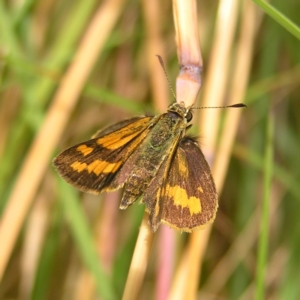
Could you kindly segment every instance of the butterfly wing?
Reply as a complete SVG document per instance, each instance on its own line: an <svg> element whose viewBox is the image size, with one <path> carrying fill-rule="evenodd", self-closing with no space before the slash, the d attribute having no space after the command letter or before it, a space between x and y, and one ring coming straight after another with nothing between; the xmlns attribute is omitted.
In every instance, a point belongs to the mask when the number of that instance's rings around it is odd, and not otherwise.
<svg viewBox="0 0 300 300"><path fill-rule="evenodd" d="M66 181L82 191L89 192L97 194L105 190L109 191L111 183L123 164L132 153L137 149L141 142L149 132L152 117L141 117L116 124L96 134L93 139L79 144L69 148L61 153L53 160L53 164L58 172ZM119 186L114 186L113 190L119 188L124 184L120 181Z"/></svg>
<svg viewBox="0 0 300 300"><path fill-rule="evenodd" d="M194 229L203 227L214 220L218 205L216 190L210 169L196 141L188 137L184 137L180 142L172 157L168 161L164 162L164 166L160 170L157 177L154 179L146 193L146 197L145 202L151 206L147 209L150 214L150 225L155 232L161 222L179 230L189 232Z"/></svg>

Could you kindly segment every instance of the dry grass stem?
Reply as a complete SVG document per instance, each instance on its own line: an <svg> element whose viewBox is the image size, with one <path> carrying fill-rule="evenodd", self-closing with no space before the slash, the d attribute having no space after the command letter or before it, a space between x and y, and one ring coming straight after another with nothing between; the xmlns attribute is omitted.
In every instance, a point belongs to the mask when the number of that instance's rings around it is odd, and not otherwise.
<svg viewBox="0 0 300 300"><path fill-rule="evenodd" d="M233 76L228 98L234 103L242 102L246 92L252 59L255 33L257 28L256 23L259 15L254 4L247 0L246 0L243 7L241 29L237 46L235 64L233 72ZM242 111L242 109L228 109L226 112L226 117L223 129L223 133L220 141L219 148L223 150L218 152L212 169L218 191L222 190L228 164L232 149L232 146L238 129L238 125Z"/></svg>
<svg viewBox="0 0 300 300"><path fill-rule="evenodd" d="M151 230L148 221L148 214L145 214L141 225L140 230L132 259L129 272L126 283L125 288L122 299L125 300L131 300L138 299L139 294L144 278L150 254L152 242L153 242L154 234Z"/></svg>
<svg viewBox="0 0 300 300"><path fill-rule="evenodd" d="M194 259L196 258L200 261L202 261L205 251L210 232L211 225L204 230L197 231L191 234L188 246L186 250L183 254L181 258L180 263L175 276L169 298L169 300L191 299L195 299L195 290L197 290L199 280L200 269L199 264L195 263Z"/></svg>
<svg viewBox="0 0 300 300"><path fill-rule="evenodd" d="M229 97L233 103L243 102L242 101L244 97L248 80L248 75L250 71L250 66L252 59L252 52L254 40L256 15L254 5L247 1L242 14L242 22L239 42L237 47L235 67L234 69L232 83L232 88L230 92ZM222 137L221 136L220 148L222 151L217 152L217 155L213 165L212 171L219 194L222 189L229 160L231 153L233 142L238 128L238 124L242 110L232 110L228 109ZM216 290L215 286L216 282L214 280L214 290Z"/></svg>
<svg viewBox="0 0 300 300"><path fill-rule="evenodd" d="M160 55L163 59L165 56L164 43L161 35L162 29L161 30L162 23L160 17L161 15L160 4L158 0L146 1L148 0L142 0L143 7L143 11L146 29L146 51L147 55L145 59L149 71L151 87L151 91L153 95L154 106L159 113L164 113L169 103L169 97L168 86L166 83L166 79L163 70L159 70L160 67L156 55Z"/></svg>
<svg viewBox="0 0 300 300"><path fill-rule="evenodd" d="M235 64L230 92L229 97L233 103L242 102L246 91L252 58L252 52L256 27L256 21L258 16L254 4L248 1L245 1L242 13L242 20L240 36L237 47ZM217 155L212 169L218 191L222 190L228 164L232 149L233 142L238 128L239 119L242 112L241 110L235 110L235 111L228 109L223 131L219 147L222 151L217 152ZM217 289L215 279L213 282L213 288L215 292ZM247 235L248 239L254 233ZM219 280L218 284L220 284Z"/></svg>
<svg viewBox="0 0 300 300"><path fill-rule="evenodd" d="M70 115L78 99L84 85L106 40L114 25L122 9L123 0L111 0L103 2L101 6L95 14L86 33L81 42L72 64L67 71L54 98L45 120L30 149L18 177L2 218L0 233L0 239L2 243L0 250L0 280L5 269L20 230L44 173L47 167L52 153L61 136Z"/></svg>
<svg viewBox="0 0 300 300"><path fill-rule="evenodd" d="M210 90L213 94L217 89L214 80L225 82L226 75L224 72L224 77L220 76L219 63L224 68L227 64L226 62L229 58L229 53L232 44L235 27L235 22L237 11L235 1L227 2L229 1L225 0L220 3L217 25L217 30L214 43L213 44L213 53L211 61L214 61L209 67L208 73L211 74L206 83L209 85L204 88L207 90L206 97L210 97ZM196 294L204 252L207 246L207 242L210 234L211 225L203 231L192 233L188 247L186 250L188 256L191 263L186 264L186 277L184 290L181 293L190 297L189 299L194 299ZM217 130L213 132L214 136L210 136L207 132L204 132L205 137L210 137L209 141L205 141L205 145L209 145L216 139ZM212 118L206 120L209 124L208 128L213 128L216 120ZM219 95L219 98L224 97L224 88ZM228 49L224 53L222 52L224 47ZM214 63L215 59L219 64ZM203 100L208 106L207 101ZM225 42L225 46L221 44ZM214 153L213 151L209 151L210 153ZM217 74L216 77L212 74ZM205 115L208 110L205 110Z"/></svg>
<svg viewBox="0 0 300 300"><path fill-rule="evenodd" d="M200 49L198 27L196 0L173 0L173 9L175 28L176 32L177 52L180 68L180 73L176 81L176 101L179 103L184 103L187 108L193 106L196 101L201 85L202 57Z"/></svg>
<svg viewBox="0 0 300 300"><path fill-rule="evenodd" d="M24 242L22 250L21 263L21 273L20 294L22 299L30 299L31 294L32 296L33 287L40 257L44 241L47 237L46 235L48 227L49 213L51 212L50 205L51 203L47 197L45 197L48 193L42 188L35 201L28 219L24 237Z"/></svg>
<svg viewBox="0 0 300 300"><path fill-rule="evenodd" d="M205 84L203 88L203 96L201 100L201 106L219 106L224 105L224 100L226 92L226 85L229 79L229 67L234 35L236 30L236 25L238 13L238 1L234 0L221 0L219 5L215 29L214 38L210 54L210 63L207 68L207 74L205 80ZM217 109L206 109L199 112L200 116L199 121L199 127L205 138L205 152L211 159L215 151L215 147L221 110Z"/></svg>
<svg viewBox="0 0 300 300"><path fill-rule="evenodd" d="M153 98L155 107L159 112L164 112L168 105L168 87L166 83L166 79L163 71L159 69L159 64L155 53L164 57L164 44L161 35L161 22L159 18L160 12L160 6L157 0L150 1L144 0L142 3L147 35L146 44L147 59L151 86L151 90L153 94ZM130 299L136 299L139 294L147 267L154 234L150 229L148 223L148 213L145 212L142 224L140 230L129 271L123 296L123 300ZM153 20L157 20L154 23Z"/></svg>
<svg viewBox="0 0 300 300"><path fill-rule="evenodd" d="M172 283L168 298L166 299L171 300L179 300L184 299L184 295L187 277L187 270L186 266L188 263L188 255L189 255L187 251L183 252L180 258L180 263L177 267L177 269L174 277Z"/></svg>

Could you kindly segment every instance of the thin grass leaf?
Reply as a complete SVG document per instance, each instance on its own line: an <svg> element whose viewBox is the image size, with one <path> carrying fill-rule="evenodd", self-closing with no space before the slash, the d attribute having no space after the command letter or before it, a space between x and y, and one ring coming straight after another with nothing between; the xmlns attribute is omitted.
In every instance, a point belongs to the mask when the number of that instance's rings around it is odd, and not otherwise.
<svg viewBox="0 0 300 300"><path fill-rule="evenodd" d="M300 28L283 14L278 10L270 4L264 1L260 0L253 0L254 4L255 3L263 9L265 13L272 17L275 21L285 28L288 31L300 40Z"/></svg>
<svg viewBox="0 0 300 300"><path fill-rule="evenodd" d="M65 214L70 227L71 233L74 239L74 241L81 257L86 267L91 273L95 279L98 295L103 299L117 299L111 281L105 273L97 254L92 235L89 225L84 215L81 207L79 204L79 200L75 189L59 179L59 186L60 200Z"/></svg>
<svg viewBox="0 0 300 300"><path fill-rule="evenodd" d="M261 300L265 299L265 293L266 295L265 287L266 275L268 260L269 227L271 192L273 173L273 166L274 128L274 120L270 112L267 120L266 139L265 151L264 162L264 189L263 196L261 217L260 224L260 231L258 249L257 271L256 284L256 289L255 300Z"/></svg>

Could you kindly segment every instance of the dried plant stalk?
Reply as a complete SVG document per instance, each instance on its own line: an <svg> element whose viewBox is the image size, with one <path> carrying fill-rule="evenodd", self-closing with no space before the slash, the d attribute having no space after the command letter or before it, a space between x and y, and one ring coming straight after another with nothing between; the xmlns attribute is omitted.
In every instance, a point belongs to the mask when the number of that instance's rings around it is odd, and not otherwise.
<svg viewBox="0 0 300 300"><path fill-rule="evenodd" d="M89 74L93 67L97 58L103 47L104 43L117 19L121 11L124 0L111 0L103 3L96 13L79 47L72 64L67 71L55 96L44 122L31 147L18 177L14 188L4 212L2 219L0 231L0 239L2 244L0 248L0 281L3 274L20 230L44 173L49 163L51 155L63 131L69 117L76 103Z"/></svg>
<svg viewBox="0 0 300 300"><path fill-rule="evenodd" d="M200 49L197 16L197 10L196 1L192 0L173 0L173 8L178 54L178 58L180 66L180 73L176 81L176 101L179 103L184 103L186 107L190 107L196 102L197 96L201 87L202 58Z"/></svg>
<svg viewBox="0 0 300 300"><path fill-rule="evenodd" d="M149 258L154 235L150 228L148 221L148 214L145 214L141 225L133 256L130 267L123 295L122 300L132 300L137 299L140 291L140 288L142 284L148 263Z"/></svg>
<svg viewBox="0 0 300 300"><path fill-rule="evenodd" d="M234 35L235 34L238 11L238 1L234 0L222 0L219 4L218 12L215 29L214 39L210 53L210 63L207 69L207 75L205 79L205 84L203 88L203 96L200 103L204 106L220 106L224 105L227 83L230 80L229 75L229 68ZM204 152L212 160L213 155L215 152L215 147L219 125L221 110L215 109L209 110L201 110L199 118L199 127L205 138L205 148L203 148Z"/></svg>
<svg viewBox="0 0 300 300"><path fill-rule="evenodd" d="M240 36L237 47L235 64L229 97L234 102L241 102L245 94L249 76L254 44L254 39L257 28L257 25L261 19L261 15L256 8L254 4L247 0L243 4L241 29ZM223 150L218 152L213 167L213 172L218 190L222 190L234 140L238 127L239 120L242 112L241 110L228 110L227 113L222 136L221 138L219 148ZM207 284L207 290L213 286L214 291L219 289L224 283L224 278L217 283L215 282L217 271L224 266L224 260L222 260L217 270L213 272ZM241 238L241 235L233 246L236 246ZM254 229L249 224L249 230ZM228 251L228 255L232 254L232 251ZM254 234L249 234L246 236L251 236ZM245 249L245 245L243 245L243 249Z"/></svg>
<svg viewBox="0 0 300 300"><path fill-rule="evenodd" d="M213 42L212 59L213 62L208 71L209 76L206 85L206 92L204 95L204 105L218 105L222 100L224 96L224 88L226 81L226 73L229 56L229 52L231 48L233 39L237 9L236 10L237 1L233 0L221 0L217 19L217 31L214 43ZM180 273L176 274L176 277L180 277L184 279L180 291L174 284L169 299L195 299L200 275L201 266L210 233L211 226L202 231L197 231L192 233L189 242L188 246L178 269ZM211 132L206 132L205 129L203 134L208 138L205 143L209 148L209 160L210 162L214 152L213 146L216 138L218 118L205 118L206 126L201 122L201 132L203 127L215 129ZM212 99L212 95L218 98L217 102L211 103ZM208 112L205 110L202 114L204 115ZM220 84L220 89L215 85ZM225 46L225 52L222 51ZM183 277L181 273L186 274ZM196 40L198 44L198 36ZM201 120L205 120L202 116ZM202 149L206 153L206 149Z"/></svg>
<svg viewBox="0 0 300 300"><path fill-rule="evenodd" d="M51 191L49 189L49 181L45 179L43 186L41 190L37 196L31 212L28 219L24 237L24 242L22 248L21 271L20 294L22 299L30 299L34 285L35 276L38 268L38 264L44 241L46 239L48 226L50 209L51 203L45 195L51 194Z"/></svg>
<svg viewBox="0 0 300 300"><path fill-rule="evenodd" d="M158 19L160 7L158 0L151 0L153 1L144 0L142 3L147 35L146 44L148 68L150 76L151 86L155 108L160 112L164 112L168 105L168 92L164 72L160 71L158 73L159 66L157 58L154 54L158 54L164 56L164 52L163 41L161 35L160 20ZM142 224L140 229L128 275L123 296L123 300L131 299L135 299L138 297L143 281L147 267L154 234L151 230L148 224L148 213L145 213ZM155 18L156 22L152 22Z"/></svg>
<svg viewBox="0 0 300 300"><path fill-rule="evenodd" d="M253 4L247 1L245 3L242 18L242 28L238 45L234 70L233 74L232 85L231 83L232 88L230 92L229 97L233 103L242 102L245 93L248 80L248 75L250 71L250 65L252 57L252 53L254 38L254 33L256 16ZM224 182L233 143L238 128L238 124L242 111L243 110L227 110L227 116L221 138L220 147L223 150L217 152L216 158L212 167L212 171L218 191L220 194ZM192 299L196 296L197 287L192 285L188 290L188 294ZM195 233L196 238L201 238L200 233ZM189 246L193 249L193 243ZM235 7L233 12L236 13Z"/></svg>
<svg viewBox="0 0 300 300"><path fill-rule="evenodd" d="M165 77L164 72L160 71L158 61L156 55L159 55L163 57L165 52L163 40L161 34L161 21L159 17L160 15L160 5L159 1L155 0L150 1L144 0L142 1L146 30L146 49L147 57L145 58L149 72L151 85L151 91L153 95L152 99L153 98L155 109L161 113L165 112L166 109L169 103L168 96L168 88Z"/></svg>
<svg viewBox="0 0 300 300"><path fill-rule="evenodd" d="M255 34L260 19L261 21L261 14L256 9L254 4L247 0L245 0L243 5L241 29L239 40L237 46L235 63L232 81L231 84L231 88L229 92L229 98L233 103L242 102L246 91L250 70L252 58ZM231 154L233 142L238 128L238 125L242 110L227 110L225 122L223 128L223 133L220 141L219 148L223 150L218 152L215 161L213 168L213 173L215 177L216 184L219 190L222 189L229 160Z"/></svg>

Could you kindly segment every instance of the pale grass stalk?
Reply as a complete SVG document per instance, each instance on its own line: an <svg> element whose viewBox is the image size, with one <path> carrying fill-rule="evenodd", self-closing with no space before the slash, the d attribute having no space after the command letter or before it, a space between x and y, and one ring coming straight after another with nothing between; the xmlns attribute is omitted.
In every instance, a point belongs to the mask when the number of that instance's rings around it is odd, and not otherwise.
<svg viewBox="0 0 300 300"><path fill-rule="evenodd" d="M146 52L147 56L145 59L149 71L151 87L151 91L153 95L154 107L161 113L165 111L168 105L168 88L166 79L163 70L161 70L156 55L160 55L164 58L164 45L161 33L161 20L159 19L160 13L160 5L158 0L153 0L151 1L146 0L142 1L143 11L146 28ZM136 299L139 295L145 274L151 251L152 243L155 234L150 230L148 223L148 214L145 213L138 237L125 287L123 296L123 300L130 299ZM160 266L163 268L169 266ZM145 244L144 241L148 241Z"/></svg>
<svg viewBox="0 0 300 300"><path fill-rule="evenodd" d="M105 42L118 18L125 0L107 0L98 8L79 46L73 61L63 77L43 124L38 133L29 150L17 179L13 190L3 214L0 231L0 238L1 242L0 253L0 281L2 277L25 218L27 214L46 169L49 165L50 158L58 142L67 123L69 117L78 99L86 81L99 55L103 48Z"/></svg>
<svg viewBox="0 0 300 300"><path fill-rule="evenodd" d="M260 15L254 5L250 1L246 0L243 4L241 29L237 46L235 63L229 97L233 103L242 102L246 91L252 58L255 34L257 27L257 19L260 20ZM223 129L223 133L220 141L219 148L223 150L218 152L213 167L213 172L218 190L221 191L223 186L227 168L232 149L233 142L237 131L240 117L242 110L237 110L233 111L228 109ZM240 241L244 238L240 236L231 248L230 254L232 258L242 252L245 256L245 248L253 247L252 246L255 240L244 240L242 245ZM216 294L225 282L223 282L224 278L220 281L220 277L216 278L211 275L206 287L212 289ZM243 235L249 239L249 237L254 237L257 229L254 225L246 228L252 232L244 232ZM223 260L223 264L218 264L219 271L224 270L224 267L228 269L228 261L232 263L232 259L231 260ZM240 248L233 248L234 246ZM256 223L256 221L251 222Z"/></svg>
<svg viewBox="0 0 300 300"><path fill-rule="evenodd" d="M173 10L176 33L177 51L180 68L180 72L176 82L176 101L181 104L184 103L185 107L190 107L194 105L201 87L202 58L199 41L198 23L197 14L197 5L195 0L173 0ZM192 284L196 285L197 277L193 277L196 272L197 274L198 264L191 260L196 253L193 252L183 255L183 259L179 265L180 273L176 274L172 287L169 294L169 299L189 299L187 293L187 288ZM179 285L173 284L179 282L178 278L182 278L183 282ZM195 245L193 249L198 253L199 245ZM200 239L200 243L204 242ZM207 233L203 232L204 236Z"/></svg>
<svg viewBox="0 0 300 300"><path fill-rule="evenodd" d="M23 299L31 299L32 295L33 287L36 278L36 274L39 262L40 256L46 235L48 227L49 215L51 211L51 204L50 197L44 195L51 195L51 192L46 185L50 182L46 180L43 185L43 187L37 196L30 213L27 221L27 225L25 229L21 255L21 265L20 298Z"/></svg>
<svg viewBox="0 0 300 300"><path fill-rule="evenodd" d="M142 2L143 14L145 22L146 32L146 53L145 62L146 62L150 77L151 91L153 96L154 106L158 112L162 113L165 112L167 107L169 103L169 88L163 70L160 70L160 66L156 55L160 55L164 59L165 54L164 43L162 35L162 23L160 18L161 14L160 1L158 0L143 0Z"/></svg>
<svg viewBox="0 0 300 300"><path fill-rule="evenodd" d="M245 96L251 67L253 51L254 41L258 21L261 15L252 2L248 0L245 0L241 17L241 28L235 56L236 57L233 71L233 75L228 96L232 103L242 102ZM212 169L215 179L216 185L218 190L221 191L223 186L235 136L238 129L239 120L243 110L241 109L233 110L229 108L226 112L226 116L220 141L219 146L220 151L218 151Z"/></svg>
<svg viewBox="0 0 300 300"><path fill-rule="evenodd" d="M242 20L239 40L237 45L235 65L234 67L231 88L229 94L229 98L232 103L242 102L246 92L252 59L252 54L255 34L256 26L256 20L258 16L254 6L250 1L246 0L244 3L241 20ZM232 147L237 130L242 110L232 110L228 109L226 112L226 117L219 146L222 151L218 151L212 168L212 171L218 191L221 192L224 182L230 156L232 151ZM213 288L215 294L216 292L216 286L220 283L216 283L213 279Z"/></svg>
<svg viewBox="0 0 300 300"><path fill-rule="evenodd" d="M210 63L207 68L207 74L205 79L205 83L203 87L203 95L201 101L201 106L220 106L224 105L224 99L226 94L227 84L230 80L229 75L229 68L231 56L234 35L236 30L236 26L238 13L238 5L239 1L235 0L220 0L218 9L214 37L212 47L210 51ZM215 145L219 126L219 122L221 111L220 109L206 109L199 111L199 127L205 139L202 149L209 158L210 163L212 163L215 150Z"/></svg>
<svg viewBox="0 0 300 300"><path fill-rule="evenodd" d="M180 72L176 82L176 100L179 104L183 103L186 107L190 107L195 104L201 85L202 57L199 42L199 38L197 14L197 6L195 0L173 0L173 11L176 34L177 52L180 68Z"/></svg>
<svg viewBox="0 0 300 300"><path fill-rule="evenodd" d="M189 261L187 260L189 259L187 251L185 251L181 254L180 261L180 262L176 270L176 273L173 279L171 288L167 299L172 300L179 300L184 299L184 295L186 283L187 270L186 265L187 265Z"/></svg>
<svg viewBox="0 0 300 300"><path fill-rule="evenodd" d="M203 258L207 244L207 241L209 237L210 230L206 229L204 230L196 231L195 234L191 234L189 241L188 249L183 253L175 277L170 294L168 299L170 300L193 299L197 298L193 295L194 289L197 289L200 265L199 267L198 261ZM195 256L199 260L194 262ZM210 224L209 228L212 226Z"/></svg>
<svg viewBox="0 0 300 300"><path fill-rule="evenodd" d="M125 300L131 300L138 299L139 294L143 281L146 270L148 263L154 236L153 232L152 232L148 222L148 216L149 215L145 214L141 225L137 241L135 247L127 279L122 299Z"/></svg>
<svg viewBox="0 0 300 300"><path fill-rule="evenodd" d="M225 0L220 2L217 20L216 32L212 50L212 54L211 59L212 63L209 67L208 74L208 78L205 83L204 105L210 106L221 105L225 90L226 78L226 72L228 68L227 60L228 62L233 39L237 15L237 0ZM211 226L209 226L203 231L192 232L185 256L189 258L182 260L179 264L179 270L185 273L185 277L179 274L174 275L185 278L182 284L182 290L179 290L174 283L169 299L180 299L180 296L189 299L194 299L195 297L198 285L202 261L210 234ZM205 127L214 129L210 134L202 130L203 123L201 123L201 131L207 140L205 138L205 144L209 150L204 153L209 152L212 158L213 147L217 132L216 119L211 118L204 121L210 123ZM198 37L194 36L195 42L198 42ZM218 98L211 103L212 97ZM197 21L194 26L198 26ZM206 114L208 110L202 112ZM179 281L175 278L174 282ZM218 84L220 87L216 88ZM185 263L187 260L189 263Z"/></svg>

